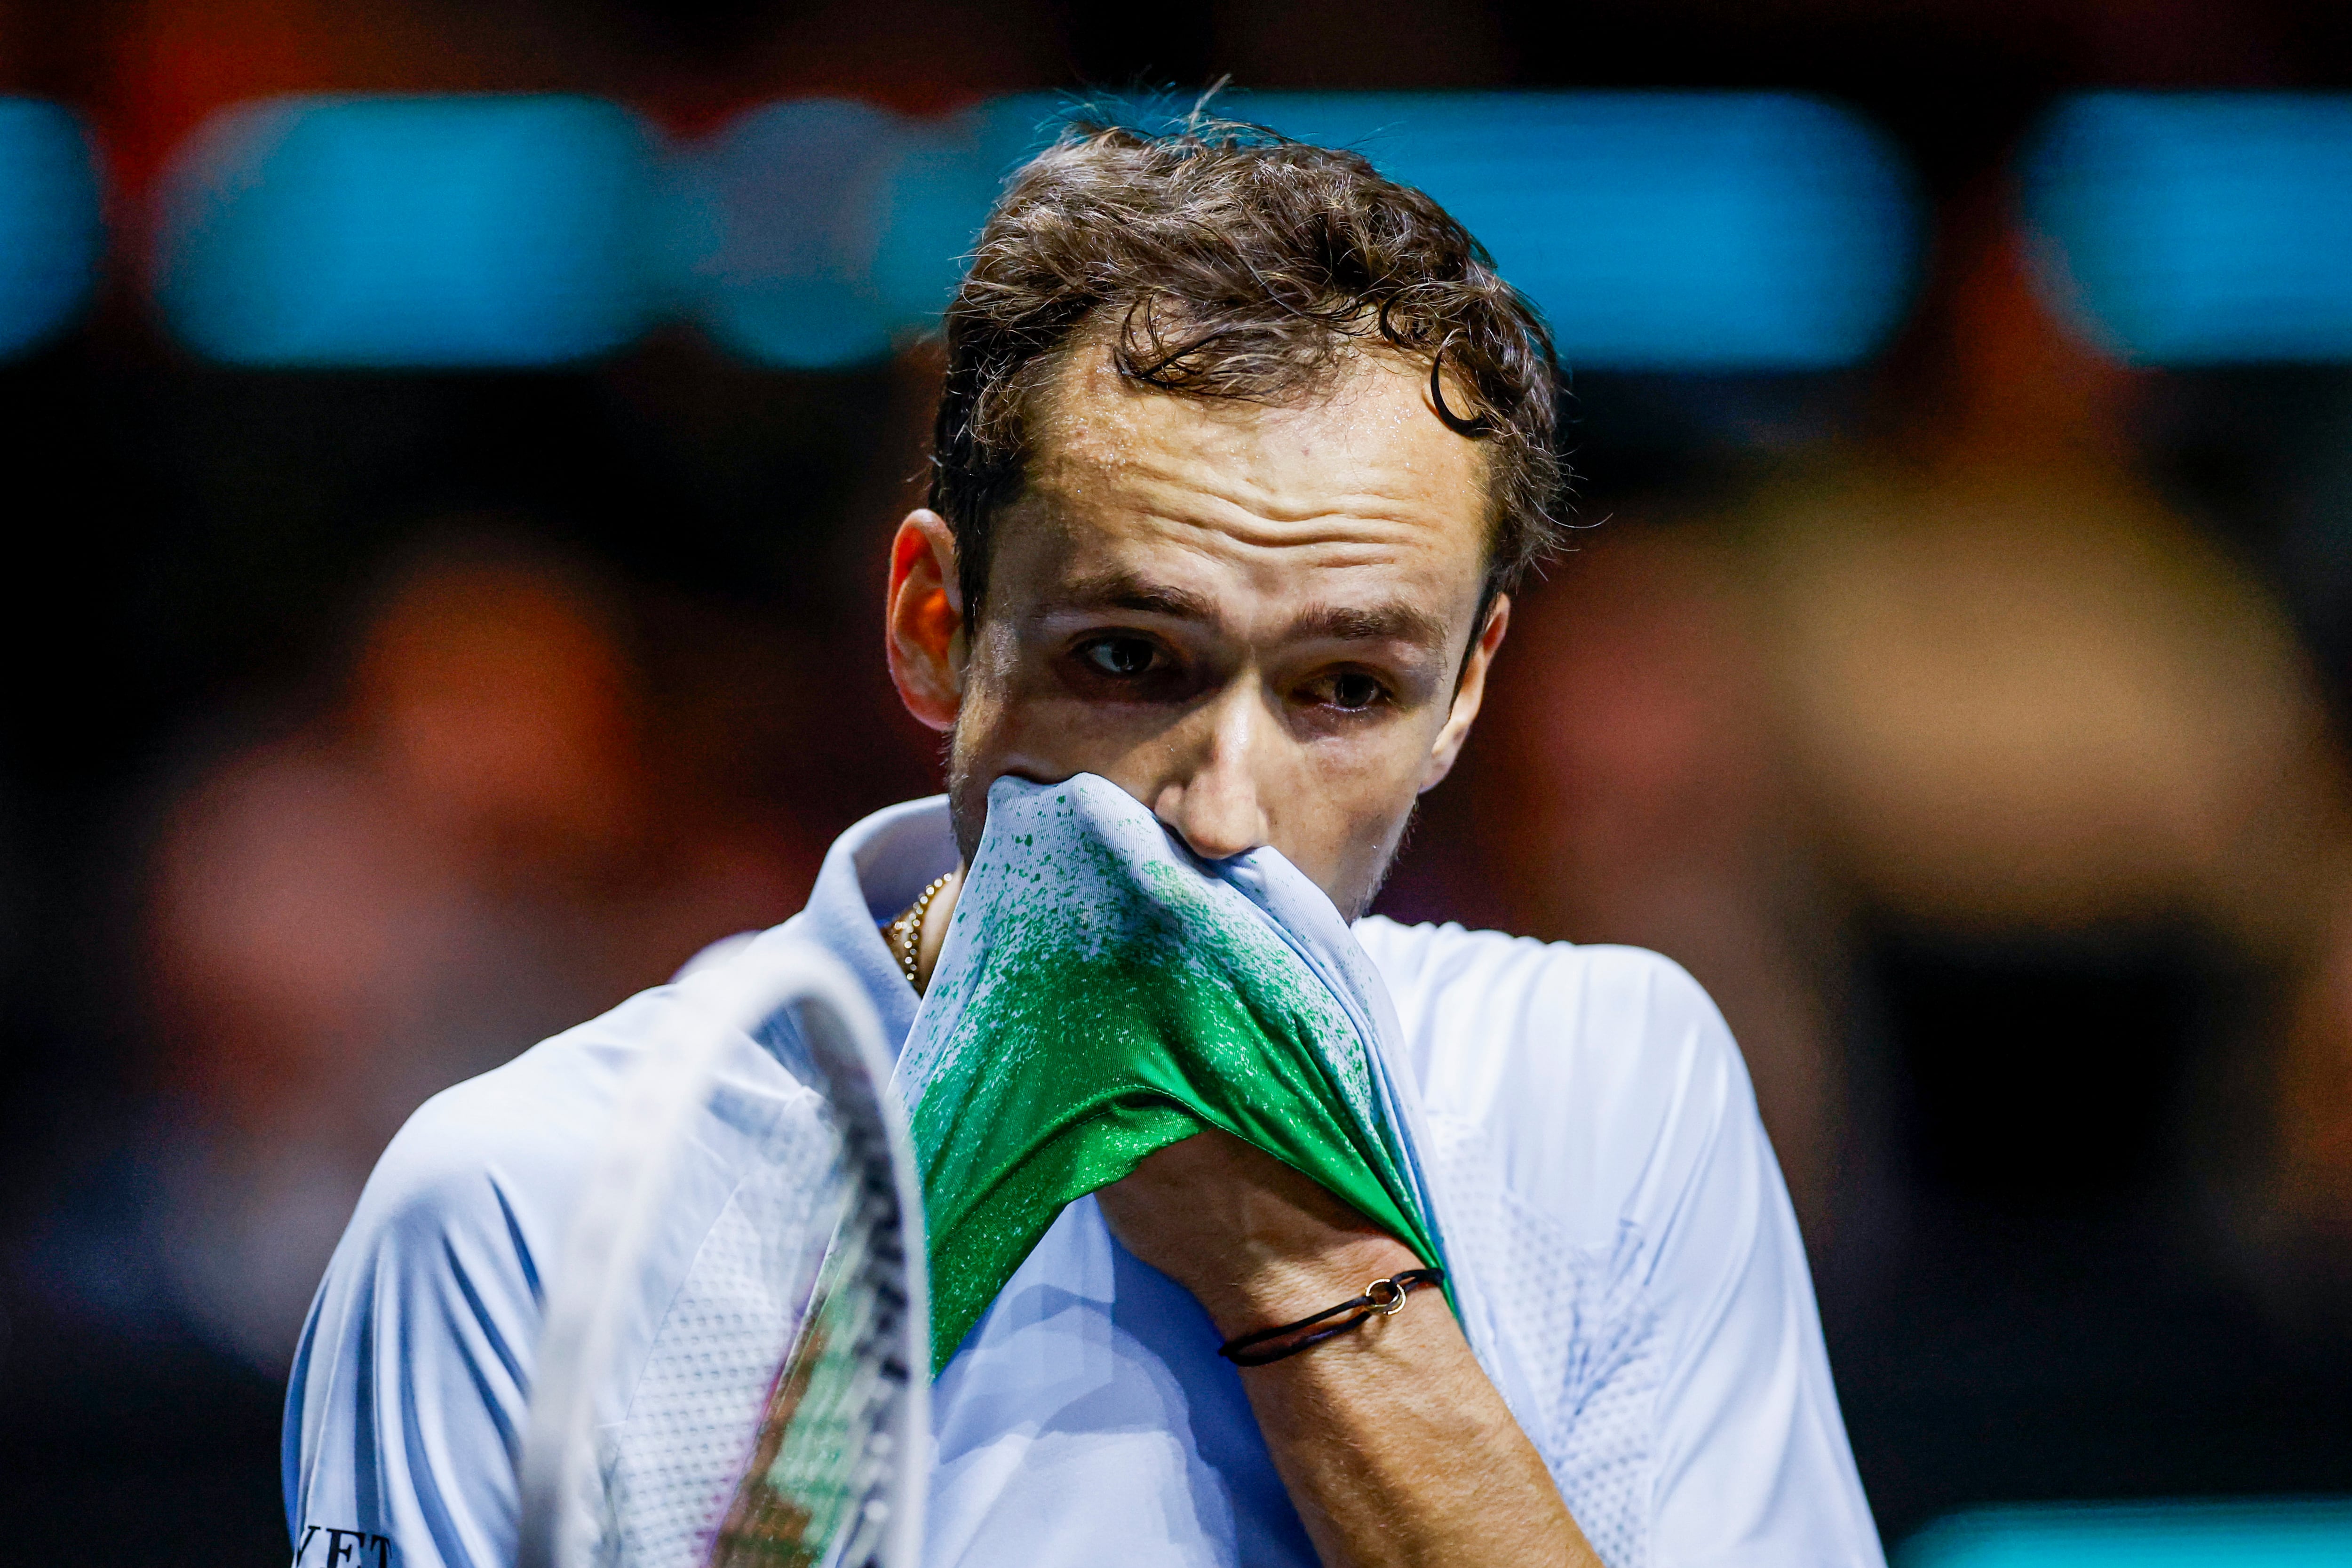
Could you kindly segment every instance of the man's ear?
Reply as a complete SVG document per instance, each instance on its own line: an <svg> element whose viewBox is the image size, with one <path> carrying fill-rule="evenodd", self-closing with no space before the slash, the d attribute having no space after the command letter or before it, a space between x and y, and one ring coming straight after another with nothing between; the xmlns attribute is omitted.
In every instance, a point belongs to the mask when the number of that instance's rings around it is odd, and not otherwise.
<svg viewBox="0 0 2352 1568"><path fill-rule="evenodd" d="M886 645L890 673L908 711L928 727L943 731L952 728L960 710L968 649L954 538L944 520L932 510L919 508L903 521L894 539L886 613Z"/></svg>
<svg viewBox="0 0 2352 1568"><path fill-rule="evenodd" d="M1486 618L1468 653L1447 719L1432 747L1429 766L1419 787L1424 793L1444 780L1452 770L1482 704L1485 684L1494 658L1507 634L1511 605L1507 595L1497 594L1487 610Z"/></svg>

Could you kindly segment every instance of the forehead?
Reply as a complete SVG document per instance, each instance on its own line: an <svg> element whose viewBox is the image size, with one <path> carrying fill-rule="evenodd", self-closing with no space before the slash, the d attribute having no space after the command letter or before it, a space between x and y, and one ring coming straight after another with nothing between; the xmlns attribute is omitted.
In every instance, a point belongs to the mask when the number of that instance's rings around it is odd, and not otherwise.
<svg viewBox="0 0 2352 1568"><path fill-rule="evenodd" d="M1170 394L1119 375L1100 344L1075 349L1033 405L1030 461L1023 498L1006 511L1004 545L1040 524L1064 561L1162 545L1274 584L1308 567L1412 577L1422 589L1449 596L1483 580L1489 538L1489 460L1485 446L1449 430L1429 405L1426 370L1397 355L1360 353L1301 397L1277 405Z"/></svg>

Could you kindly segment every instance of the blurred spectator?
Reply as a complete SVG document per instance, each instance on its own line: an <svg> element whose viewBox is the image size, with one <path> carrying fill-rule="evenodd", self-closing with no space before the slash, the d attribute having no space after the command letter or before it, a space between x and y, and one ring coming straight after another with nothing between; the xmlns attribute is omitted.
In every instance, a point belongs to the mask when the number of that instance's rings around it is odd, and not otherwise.
<svg viewBox="0 0 2352 1568"><path fill-rule="evenodd" d="M2019 236L1982 196L1958 205L1942 278L1906 365L1906 415L1879 438L1817 449L1726 507L1690 498L1633 504L1529 598L1496 694L1505 754L1480 773L1484 825L1514 824L1495 867L1523 926L1544 935L1643 942L1684 960L1719 1001L1743 1044L1790 1187L1817 1245L1832 1213L1876 1204L1872 1182L1836 1169L1848 1142L1842 992L1855 909L1882 926L2032 942L2184 921L2281 982L2307 966L2347 863L2342 766L2313 672L2270 591L2139 473L2128 425L2137 379L2067 335L2032 294ZM2279 1115L2290 1131L2323 1101L2352 1107L2352 1074L2319 1068L2306 1049ZM2237 1050L2262 1053L2270 1029L2259 1019L2237 1033Z"/></svg>
<svg viewBox="0 0 2352 1568"><path fill-rule="evenodd" d="M808 846L715 814L660 753L678 749L648 715L644 677L625 651L614 608L583 575L557 559L475 543L433 549L399 574L361 630L342 698L324 715L215 767L171 812L156 860L149 931L172 1123L165 1265L183 1308L219 1342L264 1368L282 1367L323 1264L379 1152L410 1110L432 1093L663 978L707 941L779 919L797 905L811 870Z"/></svg>
<svg viewBox="0 0 2352 1568"><path fill-rule="evenodd" d="M2063 332L2032 297L2018 235L1966 233L1940 333L1938 395L1893 443L1790 480L1759 499L1747 515L1797 748L1811 778L1832 855L1873 900L1910 918L1943 925L2052 931L2181 913L2271 958L2306 940L2343 853L2339 770L2313 673L2269 590L2181 514L2136 468L2126 421L2136 379Z"/></svg>
<svg viewBox="0 0 2352 1568"><path fill-rule="evenodd" d="M2145 1205L2161 1184L2190 1196L2195 1223L2172 1226L2171 1255L2258 1249L2264 1231L2263 1146L2301 1117L2311 1088L2282 1081L2276 997L2306 972L2347 868L2343 763L2312 667L2271 589L2145 477L2130 437L2139 380L2057 327L2029 287L2022 237L1977 210L1954 232L1943 306L1920 346L1937 388L1890 441L1777 486L1743 517L1775 665L1825 865L1888 927L1936 934L1941 942L2036 944L2063 969L2091 939L2143 952L2141 988L2189 986L2189 1010L2147 1021L2136 1011L2076 1023L2036 1005L2033 980L2000 1040L1912 1049L1969 1052L1978 1062L1912 1061L1911 1156L1973 1172L1976 1193L2029 1193L2042 1213L2089 1199ZM1948 1110L1923 1102L1987 1072L2026 1075L1986 1094L1973 1139L1984 1151L1951 1165ZM2186 964L2234 965L2249 977L2243 995L2202 1005ZM2146 1170L2071 1173L2069 1145ZM2215 956L2166 955L2182 940Z"/></svg>

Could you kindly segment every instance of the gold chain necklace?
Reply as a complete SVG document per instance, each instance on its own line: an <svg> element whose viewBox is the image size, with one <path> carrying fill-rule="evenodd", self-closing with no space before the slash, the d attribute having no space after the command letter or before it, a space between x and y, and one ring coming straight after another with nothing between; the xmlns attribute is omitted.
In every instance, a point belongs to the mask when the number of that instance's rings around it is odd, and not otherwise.
<svg viewBox="0 0 2352 1568"><path fill-rule="evenodd" d="M932 902L951 879L951 872L938 878L926 886L908 910L880 926L881 933L898 961L910 986L921 991L919 980L920 950L924 921Z"/></svg>

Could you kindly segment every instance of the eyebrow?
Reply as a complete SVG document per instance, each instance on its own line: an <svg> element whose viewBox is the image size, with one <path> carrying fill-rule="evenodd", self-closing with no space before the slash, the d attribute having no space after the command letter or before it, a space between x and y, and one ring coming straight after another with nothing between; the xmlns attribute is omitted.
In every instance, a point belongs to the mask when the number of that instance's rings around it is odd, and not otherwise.
<svg viewBox="0 0 2352 1568"><path fill-rule="evenodd" d="M1312 606L1294 620L1286 633L1289 638L1356 642L1399 642L1437 651L1450 645L1448 630L1437 617L1407 602L1394 601L1372 606ZM1214 604L1206 595L1120 572L1078 578L1066 585L1040 613L1041 617L1074 610L1119 610L1188 621L1212 621L1217 618Z"/></svg>
<svg viewBox="0 0 2352 1568"><path fill-rule="evenodd" d="M1372 607L1323 606L1310 609L1292 623L1291 636L1323 640L1373 642L1401 642L1431 649L1444 648L1450 641L1445 628L1436 617L1408 603L1394 601Z"/></svg>
<svg viewBox="0 0 2352 1568"><path fill-rule="evenodd" d="M1187 620L1210 620L1215 618L1214 605L1206 596L1188 590L1155 583L1124 573L1110 573L1077 578L1053 595L1054 602L1042 612L1048 615L1073 609L1093 610L1116 609Z"/></svg>

